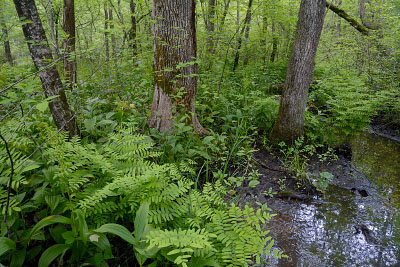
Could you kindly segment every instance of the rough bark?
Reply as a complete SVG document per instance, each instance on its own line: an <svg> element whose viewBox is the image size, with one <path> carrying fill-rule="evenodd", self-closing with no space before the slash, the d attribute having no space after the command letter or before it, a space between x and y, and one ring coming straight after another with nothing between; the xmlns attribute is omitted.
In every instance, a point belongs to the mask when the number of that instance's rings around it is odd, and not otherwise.
<svg viewBox="0 0 400 267"><path fill-rule="evenodd" d="M244 19L244 24L241 31L239 36L238 37L238 43L235 56L233 68L233 71L235 71L239 64L240 52L242 44L242 36L246 30L247 38L248 38L249 27L251 20L251 11L253 0L249 0L248 7L246 14L245 21Z"/></svg>
<svg viewBox="0 0 400 267"><path fill-rule="evenodd" d="M170 129L174 122L174 117L182 114L182 111L189 116L187 123L192 123L195 131L200 134L204 134L208 133L200 124L195 113L195 97L197 89L197 79L198 67L196 62L195 64L197 49L195 19L195 0L153 0L152 18L153 17L154 53L155 88L152 107L152 113L148 121L150 128L155 128L162 132Z"/></svg>
<svg viewBox="0 0 400 267"><path fill-rule="evenodd" d="M109 55L109 43L108 32L108 23L109 19L108 14L107 3L104 3L104 8L105 20L104 29L105 43L105 47L106 61L109 61L110 56Z"/></svg>
<svg viewBox="0 0 400 267"><path fill-rule="evenodd" d="M381 24L380 26L379 23L376 22L375 16L368 14L367 8L366 6L371 4L372 3L368 0L361 0L360 3L360 9L359 7L360 13L360 18L362 22L363 25L367 28L373 30L377 30L381 28Z"/></svg>
<svg viewBox="0 0 400 267"><path fill-rule="evenodd" d="M273 141L277 142L281 141L290 142L304 134L304 119L309 87L313 79L315 60L316 53L321 34L325 12L325 0L302 0L300 7L294 44L293 45L285 82L284 90L281 98L277 121L274 126L271 136Z"/></svg>
<svg viewBox="0 0 400 267"><path fill-rule="evenodd" d="M49 105L52 116L58 128L69 131L70 136L77 135L79 132L74 118L68 104L64 89L56 66L48 67L52 60L53 60L51 50L48 43L34 0L14 0L14 2L19 18L25 21L30 21L30 23L24 23L22 27L32 59L37 69L43 69L39 74L46 97L59 96L50 101Z"/></svg>
<svg viewBox="0 0 400 267"><path fill-rule="evenodd" d="M130 0L130 4L131 20L131 27L129 33L129 45L131 49L133 57L134 58L136 57L137 53L137 43L136 39L137 33L137 29L136 10L136 5L134 1L135 0Z"/></svg>
<svg viewBox="0 0 400 267"><path fill-rule="evenodd" d="M342 9L336 6L329 2L326 2L326 7L337 14L339 16L349 22L351 26L352 26L358 31L364 35L369 35L369 32L367 28L349 15Z"/></svg>
<svg viewBox="0 0 400 267"><path fill-rule="evenodd" d="M65 54L64 61L64 71L66 79L70 88L73 89L77 81L77 67L75 54L71 56L71 54L75 53L76 45L75 19L74 0L63 0L63 30L67 35L63 42L64 54Z"/></svg>
<svg viewBox="0 0 400 267"><path fill-rule="evenodd" d="M13 65L13 60L11 52L10 43L8 39L8 31L7 27L5 23L1 21L0 23L1 25L1 29L3 33L4 39L3 44L4 42L4 49L5 55L7 62L11 65Z"/></svg>

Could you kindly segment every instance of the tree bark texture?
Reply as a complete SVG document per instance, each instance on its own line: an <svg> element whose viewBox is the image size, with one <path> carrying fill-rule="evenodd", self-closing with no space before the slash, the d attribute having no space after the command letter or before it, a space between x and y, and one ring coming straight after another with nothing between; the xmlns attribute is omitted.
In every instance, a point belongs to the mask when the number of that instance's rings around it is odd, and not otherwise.
<svg viewBox="0 0 400 267"><path fill-rule="evenodd" d="M79 132L74 118L68 104L64 89L56 66L49 67L53 58L37 9L34 0L13 0L19 17L19 19L30 22L22 25L23 30L33 62L38 69L44 69L38 73L41 80L45 93L46 97L59 96L50 101L49 105L52 116L58 128L69 131L70 136L77 135Z"/></svg>
<svg viewBox="0 0 400 267"><path fill-rule="evenodd" d="M4 45L4 50L6 59L10 66L11 65L12 67L13 63L13 60L11 52L10 43L8 39L8 30L6 25L2 20L0 23L1 29L3 33L4 39L3 43Z"/></svg>
<svg viewBox="0 0 400 267"><path fill-rule="evenodd" d="M326 2L326 7L348 22L349 22L351 26L352 26L358 31L364 35L369 35L369 32L367 28L349 15L342 9L337 6L336 6L329 2Z"/></svg>
<svg viewBox="0 0 400 267"><path fill-rule="evenodd" d="M302 0L300 7L294 44L293 45L285 82L285 86L281 98L277 121L274 126L271 137L273 141L280 141L291 142L304 134L304 119L309 87L313 79L315 60L316 53L322 30L325 12L325 0Z"/></svg>
<svg viewBox="0 0 400 267"><path fill-rule="evenodd" d="M76 62L75 55L71 55L71 53L75 53L76 46L75 17L74 0L63 0L63 30L68 36L64 39L63 45L65 57L64 58L64 68L65 76L68 82L72 90L77 82L77 66Z"/></svg>
<svg viewBox="0 0 400 267"><path fill-rule="evenodd" d="M155 128L162 132L171 129L174 117L182 114L181 109L191 118L186 123L192 123L195 131L200 134L204 134L208 133L200 124L195 113L195 97L197 89L197 79L198 67L196 62L197 52L196 32L195 23L195 0L153 0L152 18L153 17L154 52L155 89L152 106L152 113L148 122L150 127Z"/></svg>

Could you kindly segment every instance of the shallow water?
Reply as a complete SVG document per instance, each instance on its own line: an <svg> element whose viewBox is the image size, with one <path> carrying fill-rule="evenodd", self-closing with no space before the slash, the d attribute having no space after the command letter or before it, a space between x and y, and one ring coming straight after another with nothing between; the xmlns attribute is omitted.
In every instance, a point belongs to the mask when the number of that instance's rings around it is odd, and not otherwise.
<svg viewBox="0 0 400 267"><path fill-rule="evenodd" d="M278 214L270 223L271 234L276 240L276 248L282 249L289 257L278 262L273 260L264 266L400 266L400 143L374 134L363 133L349 140L352 150L352 160L342 159L320 171L329 171L335 175L335 180L321 199L323 204L307 204L299 202L277 199L270 199L268 203L274 212Z"/></svg>

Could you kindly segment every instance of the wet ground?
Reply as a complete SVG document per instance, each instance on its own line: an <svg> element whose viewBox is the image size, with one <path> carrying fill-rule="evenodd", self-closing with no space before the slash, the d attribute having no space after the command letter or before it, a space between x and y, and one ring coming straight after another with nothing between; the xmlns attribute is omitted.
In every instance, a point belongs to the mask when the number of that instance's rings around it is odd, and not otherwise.
<svg viewBox="0 0 400 267"><path fill-rule="evenodd" d="M271 221L268 226L271 230L271 234L276 241L275 247L284 251L288 258L277 261L270 259L270 263L263 266L400 266L400 143L379 135L368 133L363 133L348 140L348 151L341 154L338 160L328 165L322 164L315 164L310 170L310 176L317 175L321 172L330 172L336 177L323 195L307 201L265 196L262 192L272 187L274 191L279 191L277 181L288 175L275 168L280 163L274 162L273 157L261 152L256 155L258 161L262 161L264 167L260 166L260 185L253 189L244 190L244 194L249 198L255 198L259 201L265 203L277 214Z"/></svg>

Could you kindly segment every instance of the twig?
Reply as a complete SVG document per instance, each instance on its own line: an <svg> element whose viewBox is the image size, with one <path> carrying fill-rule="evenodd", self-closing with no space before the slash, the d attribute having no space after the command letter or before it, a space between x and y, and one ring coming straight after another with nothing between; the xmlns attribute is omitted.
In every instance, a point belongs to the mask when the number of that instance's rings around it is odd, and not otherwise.
<svg viewBox="0 0 400 267"><path fill-rule="evenodd" d="M7 188L7 194L6 205L4 215L4 222L6 226L7 230L7 237L10 238L10 229L7 221L7 217L10 201L11 186L12 184L14 172L14 162L8 146L8 143L1 133L0 132L0 137L3 141L5 145L6 150L10 161L11 167L10 177L9 180Z"/></svg>

